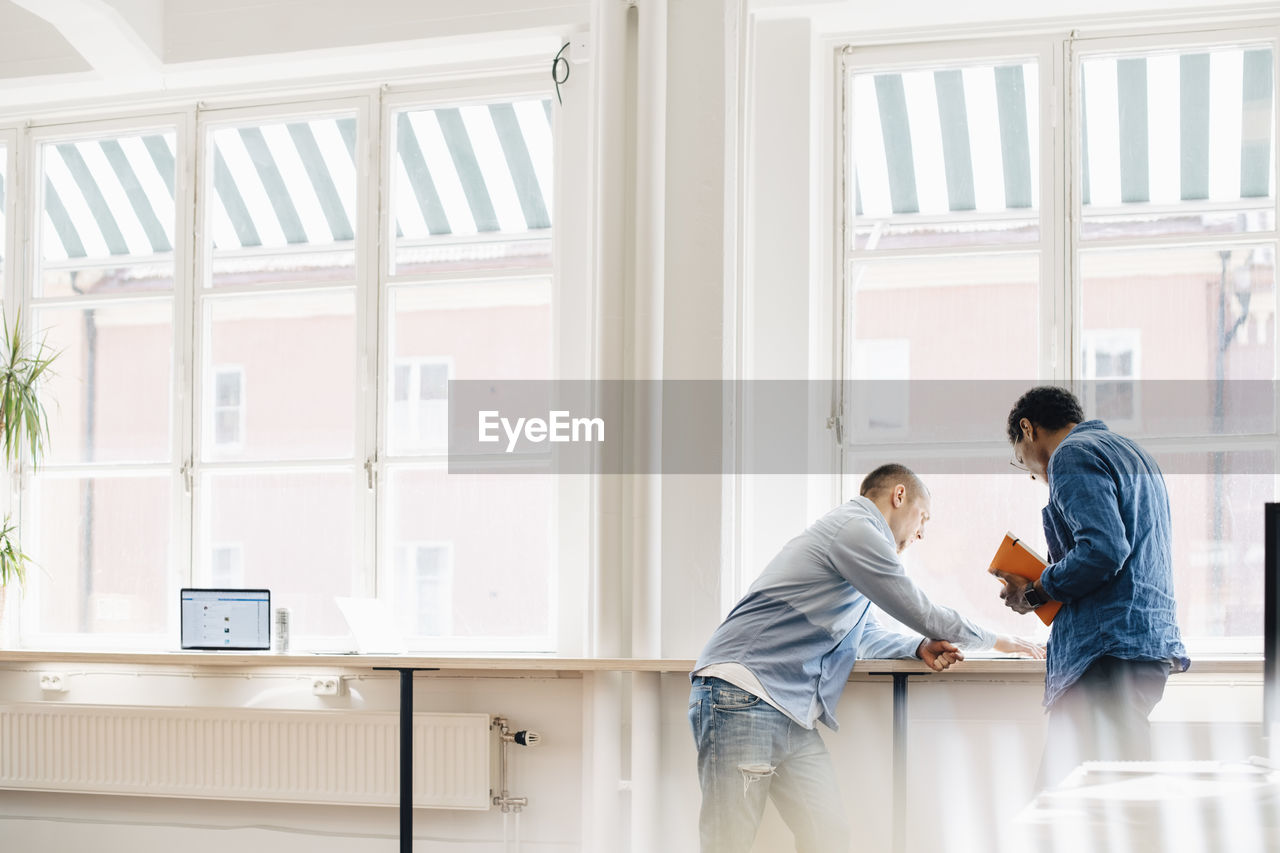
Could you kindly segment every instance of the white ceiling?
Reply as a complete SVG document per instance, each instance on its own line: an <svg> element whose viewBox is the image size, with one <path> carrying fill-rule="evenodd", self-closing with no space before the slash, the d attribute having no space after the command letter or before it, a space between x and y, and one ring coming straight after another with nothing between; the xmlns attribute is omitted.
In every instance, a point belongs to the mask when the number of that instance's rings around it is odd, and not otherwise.
<svg viewBox="0 0 1280 853"><path fill-rule="evenodd" d="M301 79L328 80L469 62L483 62L503 57L540 56L549 49L548 64L564 35L587 28L592 0L0 0L0 111L11 114L28 106L43 112L67 104L124 96L142 98L159 93L174 94Z"/></svg>
<svg viewBox="0 0 1280 853"><path fill-rule="evenodd" d="M50 22L6 0L0 0L0 78L17 78L87 71L91 66L67 41Z"/></svg>

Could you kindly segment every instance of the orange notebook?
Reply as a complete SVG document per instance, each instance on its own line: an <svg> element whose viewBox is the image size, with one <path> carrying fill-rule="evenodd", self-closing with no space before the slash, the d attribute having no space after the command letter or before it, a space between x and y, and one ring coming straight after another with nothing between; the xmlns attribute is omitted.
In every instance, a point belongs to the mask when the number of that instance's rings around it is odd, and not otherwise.
<svg viewBox="0 0 1280 853"><path fill-rule="evenodd" d="M1047 561L1031 549L1026 544L1011 533L1007 533L991 562L991 569L998 570L1023 577L1031 581L1038 579L1047 565ZM1061 606L1061 602L1049 601L1033 611L1045 625L1050 625Z"/></svg>

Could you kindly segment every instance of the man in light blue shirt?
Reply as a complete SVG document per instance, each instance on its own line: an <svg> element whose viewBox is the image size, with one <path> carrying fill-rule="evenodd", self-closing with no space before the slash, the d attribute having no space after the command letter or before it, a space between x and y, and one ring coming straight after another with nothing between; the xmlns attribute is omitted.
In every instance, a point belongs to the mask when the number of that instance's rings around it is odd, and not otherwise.
<svg viewBox="0 0 1280 853"><path fill-rule="evenodd" d="M694 667L689 716L698 750L698 767L703 796L700 826L703 853L747 853L755 836L767 797L771 798L792 830L802 853L843 853L848 847L849 831L832 761L814 725L819 721L836 730L834 710L857 658L918 658L939 671L964 658L960 646L1040 656L1036 644L986 631L949 608L934 605L906 575L898 554L923 535L931 504L929 492L916 475L901 464L880 466L863 480L859 497L831 511L782 548L711 637ZM919 635L902 635L879 626L870 610L872 603Z"/></svg>

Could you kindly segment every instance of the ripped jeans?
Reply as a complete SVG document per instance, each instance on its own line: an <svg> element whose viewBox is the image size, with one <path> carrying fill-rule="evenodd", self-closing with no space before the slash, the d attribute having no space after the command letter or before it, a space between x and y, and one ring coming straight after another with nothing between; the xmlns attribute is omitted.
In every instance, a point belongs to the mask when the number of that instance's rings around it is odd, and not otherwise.
<svg viewBox="0 0 1280 853"><path fill-rule="evenodd" d="M795 837L797 853L847 853L850 832L844 804L839 795L834 765L817 729L805 729L754 695L718 678L695 676L690 698L689 717L698 751L698 770L702 793L700 825L701 853L749 853L764 811L766 799L770 797Z"/></svg>

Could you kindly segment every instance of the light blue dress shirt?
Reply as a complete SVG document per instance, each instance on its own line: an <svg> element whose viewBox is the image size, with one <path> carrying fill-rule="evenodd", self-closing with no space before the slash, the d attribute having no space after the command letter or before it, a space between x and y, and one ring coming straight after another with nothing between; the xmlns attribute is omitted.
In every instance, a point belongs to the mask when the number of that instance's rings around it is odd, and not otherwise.
<svg viewBox="0 0 1280 853"><path fill-rule="evenodd" d="M995 645L997 635L972 623L953 610L933 604L904 572L889 523L871 500L860 496L827 513L783 547L713 634L694 667L694 672L712 664L736 663L748 668L784 713L811 729L817 720L836 730L834 710L857 658L913 658L923 637L947 640L967 649L984 649ZM870 610L872 603L920 635L911 637L880 627Z"/></svg>

